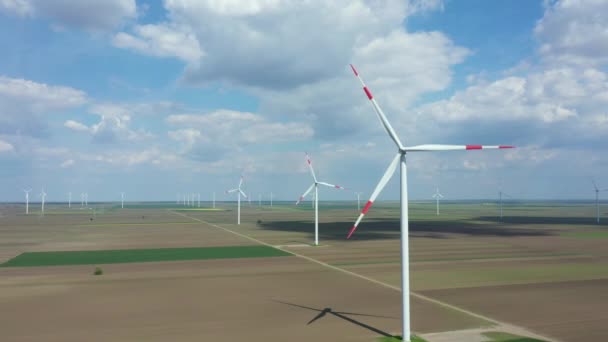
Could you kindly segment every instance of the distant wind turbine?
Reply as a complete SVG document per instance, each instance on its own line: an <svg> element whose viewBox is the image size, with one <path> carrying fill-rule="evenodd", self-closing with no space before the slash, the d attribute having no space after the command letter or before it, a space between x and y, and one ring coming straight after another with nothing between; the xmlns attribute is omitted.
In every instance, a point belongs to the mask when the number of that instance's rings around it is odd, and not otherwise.
<svg viewBox="0 0 608 342"><path fill-rule="evenodd" d="M44 217L45 198L46 199L47 194L44 190L44 188L43 188L40 194L41 200L41 213Z"/></svg>
<svg viewBox="0 0 608 342"><path fill-rule="evenodd" d="M595 180L592 179L592 182L594 186L595 191L596 211L596 220L599 225L600 221L600 217L599 198L599 193L603 191L608 191L608 189L599 189L595 181Z"/></svg>
<svg viewBox="0 0 608 342"><path fill-rule="evenodd" d="M360 196L364 193L360 192L356 192L355 195L356 193L357 199L358 211L360 211L361 210L360 205Z"/></svg>
<svg viewBox="0 0 608 342"><path fill-rule="evenodd" d="M217 193L213 192L213 207L215 210L216 206L216 194Z"/></svg>
<svg viewBox="0 0 608 342"><path fill-rule="evenodd" d="M322 185L333 188L344 190L344 188L338 185L334 185L329 183L323 182L318 181L311 162L310 156L306 153L306 158L309 169L313 179L313 183L304 193L299 199L296 203L296 205L300 203L313 189L315 190L313 194L314 198L315 218L315 239L314 243L316 247L318 244L318 225L319 221L318 216L318 185Z"/></svg>
<svg viewBox="0 0 608 342"><path fill-rule="evenodd" d="M124 200L125 192L121 192L121 209L124 209Z"/></svg>
<svg viewBox="0 0 608 342"><path fill-rule="evenodd" d="M260 208L262 205L262 196L260 193L258 196L258 201L259 203L258 204Z"/></svg>
<svg viewBox="0 0 608 342"><path fill-rule="evenodd" d="M270 196L270 206L272 209L273 203L273 194L271 191Z"/></svg>
<svg viewBox="0 0 608 342"><path fill-rule="evenodd" d="M226 191L226 193L232 193L237 192L237 199L238 197L237 204L237 224L240 225L241 199L241 195L247 199L248 198L246 194L242 191L241 187L243 183L243 176L241 176L239 183L237 188Z"/></svg>
<svg viewBox="0 0 608 342"><path fill-rule="evenodd" d="M441 198L445 197L441 194L440 193L438 188L436 188L436 192L432 197L436 199L436 215L439 215L439 202L440 198Z"/></svg>
<svg viewBox="0 0 608 342"><path fill-rule="evenodd" d="M30 193L31 189L24 189L23 192L25 193L26 209L26 215L30 214L29 213L29 191Z"/></svg>
<svg viewBox="0 0 608 342"><path fill-rule="evenodd" d="M506 197L511 197L511 196L505 193L501 190L499 190L499 194L500 210L500 218L502 221L503 217L503 196Z"/></svg>
<svg viewBox="0 0 608 342"><path fill-rule="evenodd" d="M68 205L70 209L71 207L71 202L72 196L72 192L69 192L68 195Z"/></svg>

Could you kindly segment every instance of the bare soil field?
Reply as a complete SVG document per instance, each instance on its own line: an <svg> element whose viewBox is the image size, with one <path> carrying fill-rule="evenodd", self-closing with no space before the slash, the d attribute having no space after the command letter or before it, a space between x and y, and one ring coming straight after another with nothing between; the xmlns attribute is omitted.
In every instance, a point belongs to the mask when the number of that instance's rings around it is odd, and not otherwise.
<svg viewBox="0 0 608 342"><path fill-rule="evenodd" d="M422 291L423 294L461 306L476 312L481 312L501 320L528 327L535 331L565 341L608 341L608 279L517 285L476 287L461 289L453 289Z"/></svg>

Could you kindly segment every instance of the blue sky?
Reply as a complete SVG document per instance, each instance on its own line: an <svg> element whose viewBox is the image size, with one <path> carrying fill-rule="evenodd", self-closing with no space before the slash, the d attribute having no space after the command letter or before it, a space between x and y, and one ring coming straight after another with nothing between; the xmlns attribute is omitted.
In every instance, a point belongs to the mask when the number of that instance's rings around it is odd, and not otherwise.
<svg viewBox="0 0 608 342"><path fill-rule="evenodd" d="M241 173L246 177L246 189L255 197L272 191L277 199L295 200L311 183L303 154L310 153L321 180L346 186L353 191L323 191L320 199L353 199L355 190L370 194L395 152L347 64L354 62L406 145L431 143L517 145L516 150L412 154L408 156L411 198L430 199L437 185L448 199L495 198L500 188L514 197L529 199L592 199L591 177L608 189L606 148L608 133L608 1L460 1L448 0L299 2L283 0L213 1L55 0L0 0L0 42L3 47L0 65L0 201L22 201L22 188L46 189L50 201L66 201L68 192L89 192L89 200L118 200L123 190L130 200L173 200L177 193L200 192L205 200L215 191L220 199L231 199L222 193L236 184ZM394 178L379 199L397 199L397 182Z"/></svg>

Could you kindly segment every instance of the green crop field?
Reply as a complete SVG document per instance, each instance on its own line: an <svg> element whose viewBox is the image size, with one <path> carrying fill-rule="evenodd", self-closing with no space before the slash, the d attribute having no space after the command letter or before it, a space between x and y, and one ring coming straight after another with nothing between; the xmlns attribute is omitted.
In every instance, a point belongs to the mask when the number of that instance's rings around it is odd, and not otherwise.
<svg viewBox="0 0 608 342"><path fill-rule="evenodd" d="M120 250L76 251L32 252L23 253L1 265L1 267L59 266L64 265L79 265L148 262L190 260L244 258L287 256L289 253L267 246L229 246L225 247L187 248L134 249Z"/></svg>

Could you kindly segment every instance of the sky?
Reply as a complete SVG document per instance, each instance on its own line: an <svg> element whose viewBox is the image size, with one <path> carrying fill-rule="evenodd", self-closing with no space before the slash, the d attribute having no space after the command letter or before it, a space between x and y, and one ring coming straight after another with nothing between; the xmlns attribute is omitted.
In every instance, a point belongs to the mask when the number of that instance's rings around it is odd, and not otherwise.
<svg viewBox="0 0 608 342"><path fill-rule="evenodd" d="M237 185L241 173L245 179L244 190L255 198L274 192L276 200L295 200L312 182L304 156L309 152L319 179L346 187L346 191L321 188L320 200L353 200L357 191L369 196L396 152L348 64L354 63L405 145L432 144L516 145L514 150L408 153L408 182L411 199L430 200L437 186L446 199L493 199L501 191L519 199L593 199L592 178L604 189L608 186L608 1L456 0L346 0L342 1L236 0L169 0L161 1L105 0L0 0L0 171L0 201L24 201L23 189L33 189L33 201L44 187L48 201L66 201L69 194L89 193L89 201L118 201L123 191L127 200L175 200L178 193L200 193L203 201L216 192L219 200L232 200L224 191ZM378 199L398 200L398 176L394 177Z"/></svg>

